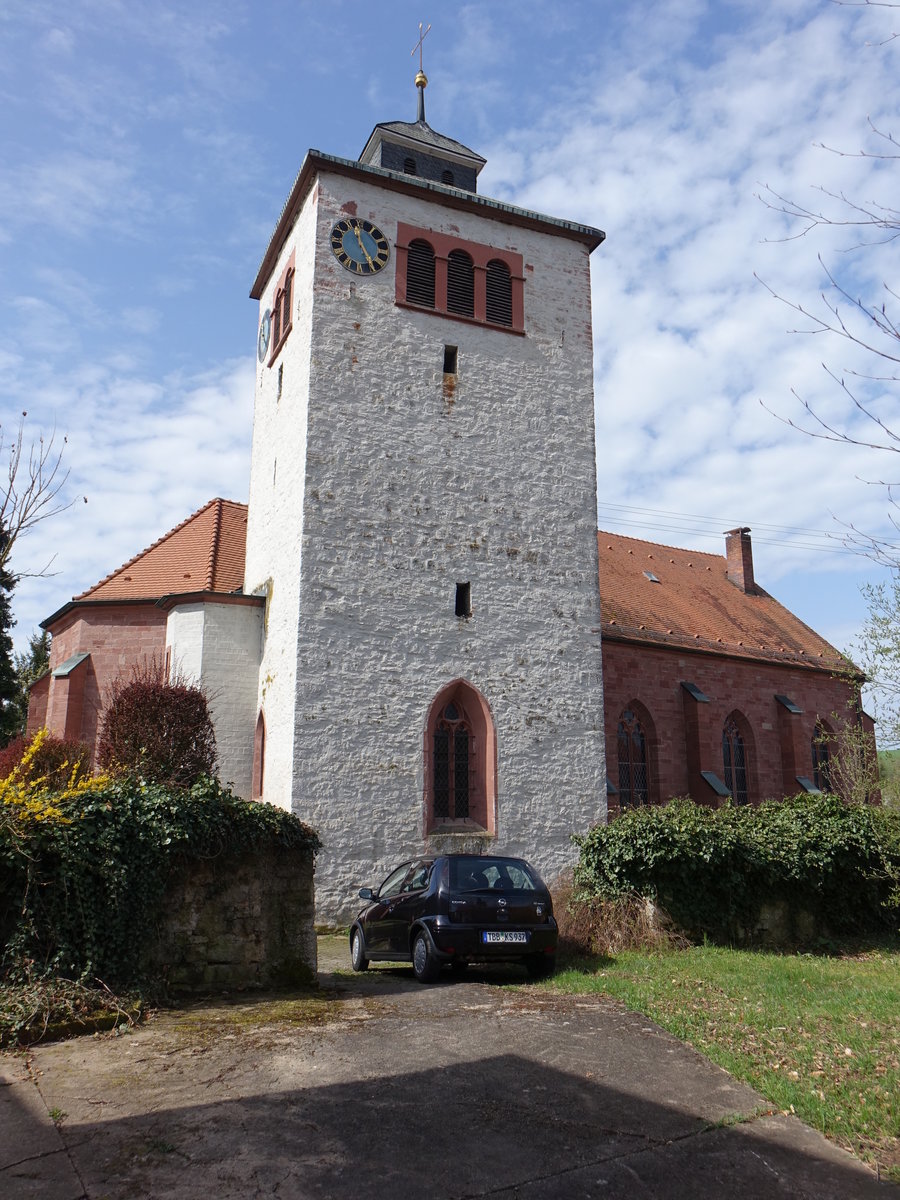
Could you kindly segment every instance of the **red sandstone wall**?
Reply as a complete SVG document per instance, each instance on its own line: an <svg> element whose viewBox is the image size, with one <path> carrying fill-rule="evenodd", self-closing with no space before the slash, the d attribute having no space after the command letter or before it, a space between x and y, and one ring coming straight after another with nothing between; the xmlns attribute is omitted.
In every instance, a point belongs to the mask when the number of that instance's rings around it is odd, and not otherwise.
<svg viewBox="0 0 900 1200"><path fill-rule="evenodd" d="M165 655L166 613L152 604L115 606L79 607L62 618L51 630L51 671L75 654L88 652L91 657L68 678L51 678L46 710L46 723L51 732L59 736L75 737L96 749L103 703L110 684L121 674L128 674L133 666L155 655L161 658ZM29 729L35 715L29 710Z"/></svg>
<svg viewBox="0 0 900 1200"><path fill-rule="evenodd" d="M752 802L796 794L802 790L795 780L796 775L812 776L811 744L817 717L835 727L832 713L845 712L851 689L847 684L823 672L806 669L603 640L604 698L608 772L613 785L617 785L617 729L620 712L636 703L647 735L651 801L657 802L688 793L700 802L718 802L710 786L698 778L699 769L712 771L723 780L722 731L725 720L736 709L745 717L750 737L744 736L749 758L749 797ZM681 687L682 680L694 684L711 700L709 704L696 704ZM793 717L774 699L775 693L786 695L804 712ZM696 716L698 761L691 772L691 712Z"/></svg>

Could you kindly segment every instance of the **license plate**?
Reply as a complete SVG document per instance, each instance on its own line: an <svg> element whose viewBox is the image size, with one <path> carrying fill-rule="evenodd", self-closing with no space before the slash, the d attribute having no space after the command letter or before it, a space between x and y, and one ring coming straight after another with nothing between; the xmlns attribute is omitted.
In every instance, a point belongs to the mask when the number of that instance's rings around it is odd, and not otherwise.
<svg viewBox="0 0 900 1200"><path fill-rule="evenodd" d="M528 942L529 934L525 931L482 931L482 943L503 943L507 944L511 943L520 944Z"/></svg>

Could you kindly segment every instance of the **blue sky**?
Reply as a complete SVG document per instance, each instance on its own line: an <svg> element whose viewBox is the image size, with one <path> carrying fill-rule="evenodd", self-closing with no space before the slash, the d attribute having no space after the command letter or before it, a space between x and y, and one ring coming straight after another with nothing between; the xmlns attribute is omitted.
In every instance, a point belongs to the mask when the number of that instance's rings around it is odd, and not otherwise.
<svg viewBox="0 0 900 1200"><path fill-rule="evenodd" d="M6 435L27 409L27 431L66 434L70 494L89 498L22 540L12 565L26 573L56 554L53 578L22 580L16 595L19 645L38 622L216 495L247 499L257 308L247 295L271 231L308 147L356 158L377 121L414 118L417 22L434 24L425 44L428 122L488 157L479 185L484 194L603 228L609 237L593 264L600 526L653 540L723 552L722 531L740 523L753 528L757 580L839 647L848 648L865 612L858 586L884 570L839 548L839 518L876 532L888 526L884 491L859 481L891 474L873 453L803 439L764 409L798 417L793 388L828 415L839 416L845 402L821 363L841 372L857 366L852 346L789 331L801 323L753 275L786 297L814 305L825 280L817 255L867 297L898 277L896 245L855 248L853 231L815 231L805 237L757 197L765 185L807 204L820 202L813 185L890 204L889 164L830 151L877 147L866 121L896 131L896 48L884 41L900 21L891 9L837 5L825 0L650 0L640 3L445 0L430 12L410 3L197 1L136 6L109 0L6 0L0 11L0 422ZM890 420L892 396L869 384L874 401Z"/></svg>

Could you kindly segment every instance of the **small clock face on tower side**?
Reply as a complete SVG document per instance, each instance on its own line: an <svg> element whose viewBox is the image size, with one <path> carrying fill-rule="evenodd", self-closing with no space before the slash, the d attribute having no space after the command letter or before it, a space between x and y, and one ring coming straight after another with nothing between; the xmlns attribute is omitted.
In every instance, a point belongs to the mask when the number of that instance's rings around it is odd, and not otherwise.
<svg viewBox="0 0 900 1200"><path fill-rule="evenodd" d="M269 344L271 329L271 311L267 308L262 317L259 330L258 341L258 358L261 363L264 360Z"/></svg>
<svg viewBox="0 0 900 1200"><path fill-rule="evenodd" d="M356 275L370 275L378 272L387 264L390 254L388 241L379 228L367 220L353 217L344 219L336 223L331 232L331 245L333 253L344 268Z"/></svg>

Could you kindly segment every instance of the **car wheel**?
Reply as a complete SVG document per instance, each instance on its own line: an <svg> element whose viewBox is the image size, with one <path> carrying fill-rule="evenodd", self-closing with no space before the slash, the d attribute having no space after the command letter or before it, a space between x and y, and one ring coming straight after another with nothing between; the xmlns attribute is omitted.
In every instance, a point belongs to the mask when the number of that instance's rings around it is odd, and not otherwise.
<svg viewBox="0 0 900 1200"><path fill-rule="evenodd" d="M416 934L413 946L413 965L414 973L418 981L424 983L435 982L440 972L440 963L435 957L432 951L430 940L424 932L420 931Z"/></svg>
<svg viewBox="0 0 900 1200"><path fill-rule="evenodd" d="M530 977L534 979L540 979L547 978L553 975L556 967L556 962L555 955L542 955L534 955L525 960L525 965Z"/></svg>
<svg viewBox="0 0 900 1200"><path fill-rule="evenodd" d="M363 936L359 927L355 927L352 932L351 937L351 963L352 969L356 972L361 972L366 970L369 965L369 960L366 956Z"/></svg>

